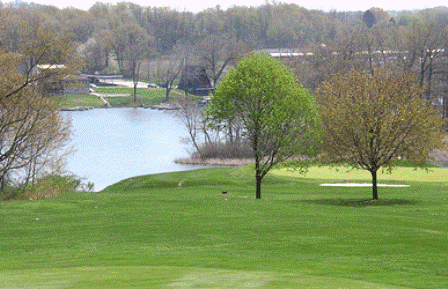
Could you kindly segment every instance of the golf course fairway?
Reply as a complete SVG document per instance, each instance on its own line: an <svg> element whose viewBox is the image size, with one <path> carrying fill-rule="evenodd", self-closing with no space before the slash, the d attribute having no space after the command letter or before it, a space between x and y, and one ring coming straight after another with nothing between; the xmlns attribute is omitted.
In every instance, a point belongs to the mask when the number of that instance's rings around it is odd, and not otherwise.
<svg viewBox="0 0 448 289"><path fill-rule="evenodd" d="M371 201L371 187L321 187L322 183L370 182L369 172L313 166L303 175L283 168L271 171L263 181L261 200L256 200L253 166L245 166L234 168L217 168L134 177L115 184L98 193L79 192L49 199L0 202L0 288L360 288L448 288L448 168L430 168L428 172L401 166L394 169L391 174L379 174L378 182L388 184L404 184L410 187L379 187L379 201Z"/></svg>

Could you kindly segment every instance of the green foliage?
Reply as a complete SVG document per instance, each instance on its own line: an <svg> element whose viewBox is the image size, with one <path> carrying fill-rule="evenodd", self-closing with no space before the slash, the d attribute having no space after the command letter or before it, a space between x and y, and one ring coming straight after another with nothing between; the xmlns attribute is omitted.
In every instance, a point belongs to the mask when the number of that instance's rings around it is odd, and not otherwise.
<svg viewBox="0 0 448 289"><path fill-rule="evenodd" d="M24 184L17 187L12 186L8 186L3 193L1 193L0 198L2 201L19 200L28 200L33 199L33 200L57 197L63 194L83 190L88 191L92 189L92 184L90 183L86 185L82 184L81 180L75 176L71 175L50 174L36 180L34 184Z"/></svg>
<svg viewBox="0 0 448 289"><path fill-rule="evenodd" d="M276 60L263 54L252 54L238 62L236 70L232 70L223 80L218 87L207 114L215 128L220 128L224 125L229 125L236 120L241 121L247 137L251 144L255 161L255 169L257 188L257 198L261 197L260 192L261 180L274 165L295 156L314 154L319 134L318 128L319 120L318 109L314 98L310 96L308 91L298 84L293 74L286 67Z"/></svg>
<svg viewBox="0 0 448 289"><path fill-rule="evenodd" d="M324 83L319 90L323 124L325 129L323 147L323 161L349 163L355 167L367 170L372 173L373 191L373 199L377 199L376 186L376 172L381 168L392 169L395 160L403 158L416 165L424 166L428 161L430 152L441 145L442 135L441 131L442 123L439 113L432 108L431 103L422 99L424 89L415 83L414 79L405 72L395 72L385 69L377 69L373 75L352 70L348 74L335 77L329 82Z"/></svg>
<svg viewBox="0 0 448 289"><path fill-rule="evenodd" d="M223 159L242 159L251 158L253 155L252 149L247 142L237 143L233 143L229 142L227 143L214 143L210 144L206 143L198 146L198 151L193 153L192 156L193 158L214 159L212 158Z"/></svg>

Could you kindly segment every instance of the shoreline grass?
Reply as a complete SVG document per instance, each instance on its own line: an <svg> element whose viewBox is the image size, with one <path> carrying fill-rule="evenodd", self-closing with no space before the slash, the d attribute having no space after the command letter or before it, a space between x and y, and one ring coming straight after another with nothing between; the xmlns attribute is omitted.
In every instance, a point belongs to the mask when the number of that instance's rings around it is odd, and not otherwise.
<svg viewBox="0 0 448 289"><path fill-rule="evenodd" d="M446 288L448 284L448 253L446 249L448 234L448 191L444 180L432 181L425 175L414 180L406 180L410 188L380 188L380 202L362 202L370 198L371 189L320 187L320 183L328 181L326 171L303 177L299 174L280 169L268 174L263 184L263 200L254 200L253 169L251 165L234 168L218 168L135 177L115 184L98 193L75 193L52 199L0 203L1 220L0 233L0 288L53 288L257 288ZM400 167L390 176L400 176L412 168ZM447 173L448 169L441 169L440 176Z"/></svg>

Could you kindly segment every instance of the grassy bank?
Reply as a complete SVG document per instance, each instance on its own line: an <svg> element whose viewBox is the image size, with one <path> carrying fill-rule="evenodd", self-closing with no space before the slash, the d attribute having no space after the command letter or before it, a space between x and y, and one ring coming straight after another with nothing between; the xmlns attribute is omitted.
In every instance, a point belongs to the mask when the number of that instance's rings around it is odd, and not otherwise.
<svg viewBox="0 0 448 289"><path fill-rule="evenodd" d="M91 108L97 108L104 107L104 103L96 96L87 94L83 95L70 95L52 96L52 97L56 102L60 108L74 108L78 107Z"/></svg>
<svg viewBox="0 0 448 289"><path fill-rule="evenodd" d="M371 197L370 188L351 188L319 187L322 182L341 182L340 174L334 181L323 168L312 167L306 177L281 169L265 177L262 200L254 200L253 169L249 166L235 168L221 168L137 177L120 182L99 193L76 193L52 199L0 203L0 288L289 288L446 288L448 284L448 253L446 249L448 236L448 183L443 179L434 180L424 171L416 171L419 176L403 177L413 170L405 167L397 167L390 180L379 179L383 183L409 183L409 188L379 188L379 202L363 202ZM364 181L364 177L344 173L344 180ZM436 175L442 178L448 171L441 168Z"/></svg>
<svg viewBox="0 0 448 289"><path fill-rule="evenodd" d="M60 108L96 108L105 107L105 105L98 96L92 95L82 95L68 94L70 95L56 96L52 96ZM133 89L131 88L95 88L95 93L99 94L105 98L109 103L111 107L130 107L134 106ZM165 89L158 89L138 88L138 96L137 105L149 106L158 105L166 100ZM172 100L184 95L183 92L176 90L172 90L170 94Z"/></svg>

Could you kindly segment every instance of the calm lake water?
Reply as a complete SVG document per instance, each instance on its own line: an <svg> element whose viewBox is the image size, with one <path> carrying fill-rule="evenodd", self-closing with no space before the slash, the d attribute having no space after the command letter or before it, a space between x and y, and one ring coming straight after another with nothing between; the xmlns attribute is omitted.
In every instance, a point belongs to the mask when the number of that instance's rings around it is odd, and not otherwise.
<svg viewBox="0 0 448 289"><path fill-rule="evenodd" d="M95 191L99 191L110 185L126 178L140 175L189 170L203 168L203 166L180 165L173 162L175 158L188 156L188 146L179 141L189 135L181 122L168 113L163 111L138 108L113 108L111 109L97 109L85 111L61 112L66 116L71 117L73 134L71 145L76 149L75 153L68 158L67 170L95 184Z"/></svg>

